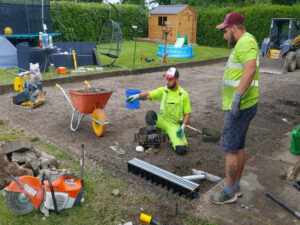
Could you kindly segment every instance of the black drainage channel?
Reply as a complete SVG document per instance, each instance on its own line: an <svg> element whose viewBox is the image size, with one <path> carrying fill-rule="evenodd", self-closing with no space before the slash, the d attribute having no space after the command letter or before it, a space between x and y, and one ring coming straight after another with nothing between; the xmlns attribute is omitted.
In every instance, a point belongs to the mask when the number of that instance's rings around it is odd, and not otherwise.
<svg viewBox="0 0 300 225"><path fill-rule="evenodd" d="M164 65L162 66L143 68L134 70L122 70L98 73L82 75L64 77L48 79L47 80L43 80L43 86L46 87L55 85L57 83L61 84L66 83L81 82L79 81L90 80L101 79L109 77L125 76L139 74L156 72L163 71L167 70L170 67L174 66L177 68L185 68L192 67L209 65L213 64L222 63L227 61L228 57L222 57L220 58L210 59L198 61L182 63ZM4 85L0 85L0 94L2 94L13 91L13 84L8 84Z"/></svg>

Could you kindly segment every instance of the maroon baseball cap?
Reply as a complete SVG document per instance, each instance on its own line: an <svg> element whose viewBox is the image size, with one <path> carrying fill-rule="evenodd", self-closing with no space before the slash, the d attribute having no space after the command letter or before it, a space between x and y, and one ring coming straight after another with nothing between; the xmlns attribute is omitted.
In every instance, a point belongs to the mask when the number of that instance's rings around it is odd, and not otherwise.
<svg viewBox="0 0 300 225"><path fill-rule="evenodd" d="M222 30L231 25L242 25L244 20L244 16L241 14L236 12L232 12L227 14L223 23L215 27L218 28L216 29Z"/></svg>

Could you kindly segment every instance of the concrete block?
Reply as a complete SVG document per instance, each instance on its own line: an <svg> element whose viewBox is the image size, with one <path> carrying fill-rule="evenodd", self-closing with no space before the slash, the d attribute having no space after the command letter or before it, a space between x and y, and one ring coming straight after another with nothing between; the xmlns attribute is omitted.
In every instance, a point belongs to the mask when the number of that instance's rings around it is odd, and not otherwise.
<svg viewBox="0 0 300 225"><path fill-rule="evenodd" d="M27 151L33 148L32 144L29 139L23 138L21 138L16 140L8 142L0 146L0 153L6 154L17 151Z"/></svg>

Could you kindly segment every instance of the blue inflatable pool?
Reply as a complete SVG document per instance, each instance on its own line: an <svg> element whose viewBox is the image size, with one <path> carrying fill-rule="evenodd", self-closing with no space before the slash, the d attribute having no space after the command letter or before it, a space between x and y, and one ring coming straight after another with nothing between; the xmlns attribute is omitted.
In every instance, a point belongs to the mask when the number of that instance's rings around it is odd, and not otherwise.
<svg viewBox="0 0 300 225"><path fill-rule="evenodd" d="M166 53L169 59L170 58L191 58L195 55L194 54L192 50L193 46L183 46L179 48L176 48L172 45L167 45L166 48ZM164 45L159 45L158 48L157 56L163 56L164 50Z"/></svg>

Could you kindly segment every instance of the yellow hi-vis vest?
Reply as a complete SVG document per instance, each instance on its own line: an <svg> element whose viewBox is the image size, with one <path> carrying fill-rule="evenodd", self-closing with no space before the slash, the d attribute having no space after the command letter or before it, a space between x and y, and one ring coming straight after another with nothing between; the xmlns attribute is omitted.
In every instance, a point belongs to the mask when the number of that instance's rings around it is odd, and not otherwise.
<svg viewBox="0 0 300 225"><path fill-rule="evenodd" d="M238 49L244 52L246 60L244 62L248 61L247 58L249 58L249 60L256 59L256 72L253 80L250 86L242 96L240 109L245 109L257 104L258 100L258 89L259 83L258 85L259 73L259 55L258 46L256 41L254 37L249 33L245 32L240 38L236 44L230 55L226 64L225 72L223 76L222 87L223 110L231 110L232 103L236 90L239 85L244 69L242 62L239 59L239 55L237 55Z"/></svg>
<svg viewBox="0 0 300 225"><path fill-rule="evenodd" d="M163 96L160 103L160 107L159 114L161 114L163 117L165 114L166 118L172 117L171 118L175 121L181 123L183 120L184 115L183 100L183 96L185 92L185 91L183 88L179 87L179 92L178 96L169 96L168 101L170 102L166 102L167 100L167 98L168 90L167 85L164 90Z"/></svg>

